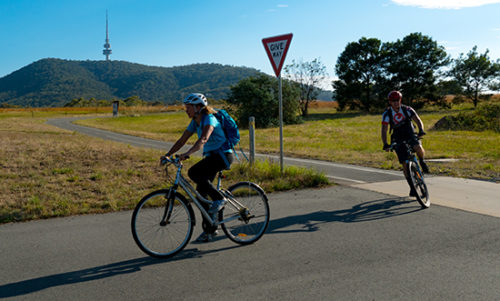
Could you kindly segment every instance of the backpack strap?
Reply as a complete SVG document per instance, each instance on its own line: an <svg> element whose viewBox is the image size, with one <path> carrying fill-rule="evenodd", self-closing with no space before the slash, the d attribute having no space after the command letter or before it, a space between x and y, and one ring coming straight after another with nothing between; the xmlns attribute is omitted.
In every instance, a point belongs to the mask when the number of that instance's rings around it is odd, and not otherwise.
<svg viewBox="0 0 500 301"><path fill-rule="evenodd" d="M393 111L391 107L390 108L389 106L384 113L386 112L389 116L389 122L390 128L389 133L392 133L394 126L393 115ZM411 119L408 112L408 106L402 104L401 107L401 109L405 117L405 122L409 122L411 125Z"/></svg>
<svg viewBox="0 0 500 301"><path fill-rule="evenodd" d="M411 119L408 113L408 106L404 105L401 105L402 110L405 117L410 123L411 121Z"/></svg>

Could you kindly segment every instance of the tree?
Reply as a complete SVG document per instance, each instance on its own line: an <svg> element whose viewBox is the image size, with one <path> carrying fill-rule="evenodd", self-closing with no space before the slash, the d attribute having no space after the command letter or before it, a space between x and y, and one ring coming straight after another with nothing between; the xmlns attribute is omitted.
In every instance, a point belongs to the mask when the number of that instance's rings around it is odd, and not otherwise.
<svg viewBox="0 0 500 301"><path fill-rule="evenodd" d="M235 85L230 88L230 93L227 102L236 106L235 115L239 125L247 128L249 116L255 117L255 123L257 127L267 127L279 125L278 83L277 79L266 75L261 75L256 77L251 77L241 80ZM297 87L287 80L283 80L282 86L283 108L283 122L289 124L299 122L298 114L298 101L300 93Z"/></svg>
<svg viewBox="0 0 500 301"><path fill-rule="evenodd" d="M333 82L333 87L336 92L336 98L339 104L340 109L344 109L348 105L351 109L358 108L369 111L376 99L376 94L374 90L382 73L380 64L381 60L380 51L381 41L374 38L367 38L363 37L357 42L353 42L349 43L339 57L335 69L337 75L340 79Z"/></svg>
<svg viewBox="0 0 500 301"><path fill-rule="evenodd" d="M440 68L449 64L449 59L445 51L444 47L440 46L431 38L420 33L412 33L402 39L392 43L385 43L382 47L382 54L383 58L382 62L388 82L392 86L387 88L387 92L393 89L398 89L402 91L403 95L403 100L414 106L419 107L423 106L423 99L436 100L440 98L435 83L438 77L438 72Z"/></svg>
<svg viewBox="0 0 500 301"><path fill-rule="evenodd" d="M325 79L327 75L326 68L320 61L319 59L315 59L310 62L304 62L300 59L299 63L292 59L292 64L286 66L284 70L287 78L297 83L300 88L300 98L299 103L301 112L303 117L308 117L308 109L309 103L315 100L319 93L318 85Z"/></svg>
<svg viewBox="0 0 500 301"><path fill-rule="evenodd" d="M465 56L461 53L458 59L453 60L453 66L450 73L464 89L465 96L473 100L474 106L476 107L479 101L479 95L488 89L496 90L498 89L500 73L500 61L495 62L491 61L488 55L489 51L488 48L483 55L477 52L477 46L474 46L470 52Z"/></svg>

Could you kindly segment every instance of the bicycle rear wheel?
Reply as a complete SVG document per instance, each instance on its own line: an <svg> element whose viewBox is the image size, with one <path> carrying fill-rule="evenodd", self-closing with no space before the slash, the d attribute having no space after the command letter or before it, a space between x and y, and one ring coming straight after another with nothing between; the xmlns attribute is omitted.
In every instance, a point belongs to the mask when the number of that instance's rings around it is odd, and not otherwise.
<svg viewBox="0 0 500 301"><path fill-rule="evenodd" d="M172 200L168 201L167 198L169 190L159 190L146 195L137 205L133 213L131 223L133 238L141 250L152 257L165 258L171 257L182 250L187 244L191 238L195 221L192 207L182 195L176 194Z"/></svg>
<svg viewBox="0 0 500 301"><path fill-rule="evenodd" d="M423 208L429 208L430 204L430 200L429 193L422 174L417 167L415 162L410 161L408 164L409 174L411 178L411 182L413 187L410 188L414 189L417 193L416 198L422 207Z"/></svg>
<svg viewBox="0 0 500 301"><path fill-rule="evenodd" d="M236 243L244 245L253 243L262 237L266 230L270 219L270 213L267 196L263 190L257 184L249 182L240 182L228 188L229 194L229 199L224 208L219 214L219 219L222 221L221 228L229 239Z"/></svg>

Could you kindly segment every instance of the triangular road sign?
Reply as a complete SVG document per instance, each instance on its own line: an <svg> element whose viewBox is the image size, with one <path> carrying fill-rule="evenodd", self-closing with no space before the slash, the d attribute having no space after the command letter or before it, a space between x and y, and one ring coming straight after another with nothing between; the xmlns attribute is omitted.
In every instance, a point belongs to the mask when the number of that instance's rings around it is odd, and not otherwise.
<svg viewBox="0 0 500 301"><path fill-rule="evenodd" d="M279 77L285 58L293 36L292 33L268 38L264 38L262 41L265 49L271 62L272 66L277 77Z"/></svg>

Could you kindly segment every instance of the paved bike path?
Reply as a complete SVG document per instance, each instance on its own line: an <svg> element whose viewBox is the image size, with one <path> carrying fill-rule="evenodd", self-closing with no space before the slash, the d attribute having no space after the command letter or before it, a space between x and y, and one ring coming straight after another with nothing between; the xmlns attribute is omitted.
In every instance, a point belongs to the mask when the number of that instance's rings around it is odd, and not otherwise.
<svg viewBox="0 0 500 301"><path fill-rule="evenodd" d="M500 184L485 181L437 176L429 176L425 178L430 192L432 204L440 205L477 213L500 217ZM408 196L409 189L401 172L384 170L366 167L328 162L316 160L285 157L284 161L285 165L304 166L313 168L322 172L337 183L354 187L402 197ZM64 129L104 139L124 143L135 146L164 150L168 150L173 143L133 136L74 124L73 121L89 117L50 118L47 123ZM279 161L279 156L266 154L256 154L257 158Z"/></svg>
<svg viewBox="0 0 500 301"><path fill-rule="evenodd" d="M232 242L221 233L213 242L203 244L192 242L181 253L169 260L157 260L144 255L134 242L130 229L131 211L103 214L68 217L0 225L0 300L70 301L89 300L212 300L216 301L235 300L250 301L291 300L498 300L498 283L500 267L500 219L440 206L422 211L415 201L342 185L337 185L322 189L308 189L270 194L271 221L265 235L255 244L242 247ZM193 239L201 232L199 213L196 209L197 222Z"/></svg>

